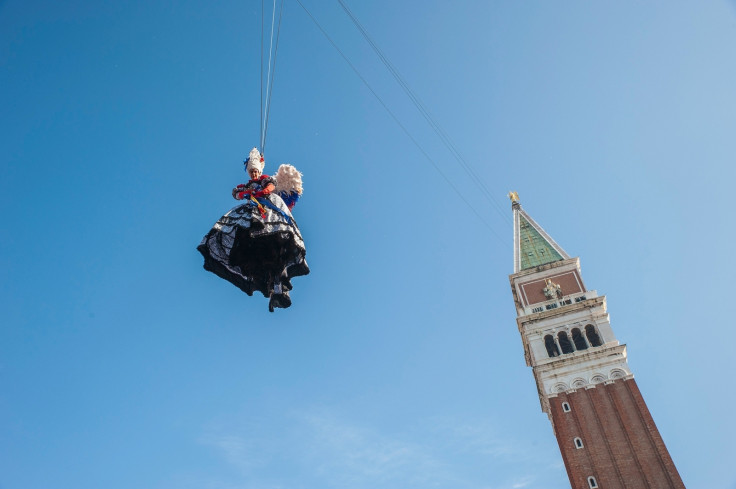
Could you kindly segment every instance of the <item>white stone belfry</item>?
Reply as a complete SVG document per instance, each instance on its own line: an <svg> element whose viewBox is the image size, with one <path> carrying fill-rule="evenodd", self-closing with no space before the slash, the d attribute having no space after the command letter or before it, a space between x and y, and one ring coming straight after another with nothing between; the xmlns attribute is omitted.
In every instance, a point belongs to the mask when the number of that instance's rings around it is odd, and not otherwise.
<svg viewBox="0 0 736 489"><path fill-rule="evenodd" d="M611 329L605 296L598 296L597 291L587 289L582 279L579 258L571 258L521 207L517 200L512 206L514 218L514 274L509 276L517 314L517 323L524 347L526 362L533 370L543 411L549 414L549 398L563 392L575 390L621 378L633 378L626 359L626 346L619 343ZM550 288L556 291L554 295L549 293Z"/></svg>

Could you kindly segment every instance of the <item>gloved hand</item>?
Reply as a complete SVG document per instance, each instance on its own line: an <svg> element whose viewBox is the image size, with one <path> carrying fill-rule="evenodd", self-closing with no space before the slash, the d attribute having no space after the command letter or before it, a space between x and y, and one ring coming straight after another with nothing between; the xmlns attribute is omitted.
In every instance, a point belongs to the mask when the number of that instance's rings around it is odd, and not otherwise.
<svg viewBox="0 0 736 489"><path fill-rule="evenodd" d="M242 200L246 195L250 195L250 190L245 190L245 184L241 184L232 189L232 193L233 197L237 200Z"/></svg>

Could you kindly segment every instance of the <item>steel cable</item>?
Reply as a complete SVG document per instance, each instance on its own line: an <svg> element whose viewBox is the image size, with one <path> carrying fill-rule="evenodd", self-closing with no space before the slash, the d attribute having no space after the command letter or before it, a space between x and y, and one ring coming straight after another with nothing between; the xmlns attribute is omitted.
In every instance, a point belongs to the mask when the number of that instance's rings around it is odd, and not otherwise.
<svg viewBox="0 0 736 489"><path fill-rule="evenodd" d="M465 197L427 152L422 147L377 93L360 73L353 64L322 27L316 19L302 3L300 0L295 0L297 2L325 37L377 100L395 122L451 188L493 235L506 245L507 242L490 225L475 208Z"/></svg>
<svg viewBox="0 0 736 489"><path fill-rule="evenodd" d="M508 214L502 207L482 181L473 167L466 161L449 136L431 114L421 100L413 91L395 67L373 40L357 18L342 0L338 0L339 4L391 74L446 147L455 158L484 196L496 209L505 220L510 221Z"/></svg>

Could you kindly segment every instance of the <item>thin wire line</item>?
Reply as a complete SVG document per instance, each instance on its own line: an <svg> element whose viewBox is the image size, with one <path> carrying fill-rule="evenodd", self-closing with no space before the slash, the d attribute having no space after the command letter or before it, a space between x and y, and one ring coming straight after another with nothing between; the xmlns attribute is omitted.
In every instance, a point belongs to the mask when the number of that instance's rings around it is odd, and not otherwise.
<svg viewBox="0 0 736 489"><path fill-rule="evenodd" d="M444 129L433 117L422 101L413 91L392 63L373 40L364 27L353 13L342 0L338 0L339 4L391 74L425 119L450 152L470 177L484 196L496 209L507 222L510 220L508 214L493 196L473 168L464 158L454 143Z"/></svg>
<svg viewBox="0 0 736 489"><path fill-rule="evenodd" d="M265 0L261 0L261 127L257 134L262 137L263 131L263 71L263 28L264 4Z"/></svg>
<svg viewBox="0 0 736 489"><path fill-rule="evenodd" d="M265 142L265 129L268 123L267 119L268 109L268 102L270 99L269 95L271 87L270 85L271 71L272 58L273 50L273 38L275 23L276 0L274 0L273 3L272 19L269 49L268 70L266 80L266 103L264 125L263 131L261 135L261 146L262 150Z"/></svg>
<svg viewBox="0 0 736 489"><path fill-rule="evenodd" d="M471 209L476 216L502 243L506 244L507 241L502 238L483 218L479 212L473 207L459 190L450 180L435 162L389 108L352 63L302 3L300 0L295 0L303 9L329 42L338 52L345 61L391 117L394 121L425 157L465 204Z"/></svg>
<svg viewBox="0 0 736 489"><path fill-rule="evenodd" d="M280 35L281 24L283 16L284 6L284 0L281 1L279 20L276 36L276 43L273 58L273 70L271 75L270 86L268 91L268 95L266 119L263 137L262 151L265 155L267 135L270 118L271 99L273 91L273 87L275 78L275 72L278 51Z"/></svg>

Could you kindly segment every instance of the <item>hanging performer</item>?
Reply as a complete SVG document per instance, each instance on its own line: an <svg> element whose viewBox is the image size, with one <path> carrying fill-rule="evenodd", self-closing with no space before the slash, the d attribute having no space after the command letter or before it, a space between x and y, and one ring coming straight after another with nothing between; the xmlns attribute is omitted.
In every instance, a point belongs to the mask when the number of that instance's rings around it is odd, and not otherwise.
<svg viewBox="0 0 736 489"><path fill-rule="evenodd" d="M237 185L231 192L235 199L243 202L219 219L197 248L204 257L204 268L238 287L250 296L257 290L269 299L269 309L272 313L275 308L288 308L292 303L288 292L292 289L291 278L309 273L309 268L305 259L306 252L303 240L291 211L302 192L301 174L291 165L281 165L274 178L263 174L264 158L255 147L244 162L246 171L250 177L249 183Z"/></svg>

